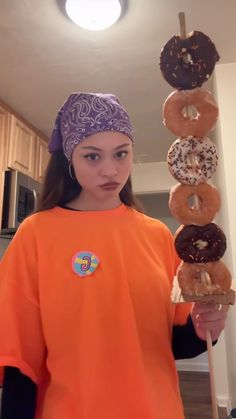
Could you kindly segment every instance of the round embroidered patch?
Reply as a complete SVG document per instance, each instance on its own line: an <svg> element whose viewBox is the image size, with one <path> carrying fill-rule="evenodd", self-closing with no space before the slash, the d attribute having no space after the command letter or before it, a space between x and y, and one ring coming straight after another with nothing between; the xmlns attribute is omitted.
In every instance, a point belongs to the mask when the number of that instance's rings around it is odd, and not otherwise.
<svg viewBox="0 0 236 419"><path fill-rule="evenodd" d="M72 259L72 268L75 273L80 276L87 276L93 273L99 264L99 260L96 255L95 256L92 252L86 251L82 251L75 254Z"/></svg>

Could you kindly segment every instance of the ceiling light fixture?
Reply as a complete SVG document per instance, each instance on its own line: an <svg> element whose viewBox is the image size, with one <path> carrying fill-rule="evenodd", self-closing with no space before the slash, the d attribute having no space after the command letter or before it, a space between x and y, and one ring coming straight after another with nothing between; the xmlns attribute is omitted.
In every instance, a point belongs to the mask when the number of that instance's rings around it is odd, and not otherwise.
<svg viewBox="0 0 236 419"><path fill-rule="evenodd" d="M109 27L115 23L119 18L122 11L121 4L119 0L67 0L65 6L66 12L71 20L81 27L86 29L95 31L105 29Z"/></svg>

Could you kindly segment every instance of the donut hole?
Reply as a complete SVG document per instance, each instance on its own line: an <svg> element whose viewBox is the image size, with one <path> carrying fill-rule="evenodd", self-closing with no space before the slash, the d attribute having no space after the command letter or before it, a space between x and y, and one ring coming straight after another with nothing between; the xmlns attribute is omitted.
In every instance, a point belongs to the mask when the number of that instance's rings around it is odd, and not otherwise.
<svg viewBox="0 0 236 419"><path fill-rule="evenodd" d="M187 203L189 208L193 210L198 210L201 205L202 201L200 197L194 194L190 195L189 195L187 199Z"/></svg>
<svg viewBox="0 0 236 419"><path fill-rule="evenodd" d="M189 64L191 65L193 64L193 60L191 54L188 52L187 52L186 48L182 48L183 57L182 55L182 57L183 63L189 65Z"/></svg>
<svg viewBox="0 0 236 419"><path fill-rule="evenodd" d="M194 105L188 105L183 108L181 112L184 118L187 119L196 120L198 119L200 114L199 113L197 109Z"/></svg>
<svg viewBox="0 0 236 419"><path fill-rule="evenodd" d="M201 281L203 285L207 286L212 284L211 278L208 272L204 271L202 271L200 277L201 277Z"/></svg>
<svg viewBox="0 0 236 419"><path fill-rule="evenodd" d="M211 284L212 284L211 278L208 272L204 271L203 271L199 269L198 271L197 269L194 275L194 280L198 282L200 284L207 286Z"/></svg>
<svg viewBox="0 0 236 419"><path fill-rule="evenodd" d="M196 249L201 250L202 250L206 249L209 245L209 243L205 240L200 239L196 240L193 244Z"/></svg>
<svg viewBox="0 0 236 419"><path fill-rule="evenodd" d="M198 169L199 163L199 156L195 153L190 153L186 155L186 161L188 169L191 169L196 170L197 167Z"/></svg>

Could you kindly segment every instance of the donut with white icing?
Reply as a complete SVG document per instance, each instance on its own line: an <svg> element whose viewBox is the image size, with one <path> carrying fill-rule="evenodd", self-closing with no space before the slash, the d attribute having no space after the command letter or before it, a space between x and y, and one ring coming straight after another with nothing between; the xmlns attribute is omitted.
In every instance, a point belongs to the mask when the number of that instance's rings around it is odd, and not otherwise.
<svg viewBox="0 0 236 419"><path fill-rule="evenodd" d="M167 159L168 167L171 174L177 181L183 184L194 185L204 182L211 178L216 169L218 162L218 155L216 147L210 139L206 137L204 138L189 137L182 139L178 139L173 143L168 152Z"/></svg>

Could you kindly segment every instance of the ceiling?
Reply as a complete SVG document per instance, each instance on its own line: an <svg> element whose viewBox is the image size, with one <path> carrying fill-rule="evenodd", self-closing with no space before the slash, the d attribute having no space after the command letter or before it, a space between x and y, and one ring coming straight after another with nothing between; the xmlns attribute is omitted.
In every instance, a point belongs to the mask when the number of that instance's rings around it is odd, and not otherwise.
<svg viewBox="0 0 236 419"><path fill-rule="evenodd" d="M80 28L68 19L63 11L63 0L0 0L0 99L6 103L47 136L50 136L57 110L71 92L79 91L111 93L117 94L129 113L135 130L136 144L136 162L165 161L168 148L175 139L162 124L162 103L173 89L162 78L159 67L160 50L173 35L179 33L178 12L185 11L187 31L201 30L213 40L221 57L220 63L236 62L236 0L129 0L126 13L114 26L104 31L92 32ZM205 87L211 89L212 80Z"/></svg>

